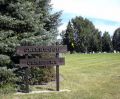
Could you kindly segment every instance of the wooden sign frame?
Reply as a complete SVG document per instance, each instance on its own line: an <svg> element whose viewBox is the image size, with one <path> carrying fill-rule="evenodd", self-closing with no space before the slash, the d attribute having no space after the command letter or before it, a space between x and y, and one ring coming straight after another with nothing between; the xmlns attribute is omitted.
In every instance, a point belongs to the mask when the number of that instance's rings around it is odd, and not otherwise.
<svg viewBox="0 0 120 99"><path fill-rule="evenodd" d="M67 46L63 45L59 45L61 46L20 46L16 48L16 54L18 55L22 55L22 56L26 54L34 54L47 53L63 53L67 51L66 48L67 50Z"/></svg>
<svg viewBox="0 0 120 99"><path fill-rule="evenodd" d="M53 46L20 46L16 48L16 54L21 56L25 56L25 59L20 59L20 65L19 63L20 68L26 67L24 68L26 68L25 75L25 82L26 80L25 85L26 85L25 92L28 93L29 91L28 75L29 67L31 67L38 66L36 67L43 66L56 66L56 90L59 91L59 86L60 88L59 81L59 67L60 65L64 65L65 63L65 59L63 58L59 58L59 53L62 53L67 52L67 46L65 45L57 45ZM32 54L39 55L41 53L56 53L56 57L51 59L47 59L33 58L29 59L28 56L29 55L34 55Z"/></svg>
<svg viewBox="0 0 120 99"><path fill-rule="evenodd" d="M35 67L36 65L36 67L49 66L63 65L65 64L65 59L63 58L58 58L44 59L36 58L32 58L30 59L20 59L20 66L21 68L25 67L29 67L27 68L31 67Z"/></svg>

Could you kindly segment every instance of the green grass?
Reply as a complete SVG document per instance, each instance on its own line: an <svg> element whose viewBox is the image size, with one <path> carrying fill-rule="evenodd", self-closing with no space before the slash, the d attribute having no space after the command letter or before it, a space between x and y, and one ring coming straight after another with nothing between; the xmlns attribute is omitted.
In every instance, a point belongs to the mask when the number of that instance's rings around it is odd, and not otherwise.
<svg viewBox="0 0 120 99"><path fill-rule="evenodd" d="M60 73L62 77L63 80L60 82L61 86L61 89L67 89L71 90L71 92L55 93L49 93L29 95L2 95L0 99L120 99L120 54L109 54L105 53L105 54L67 54L65 56L66 62L65 66L61 66L60 69ZM54 85L53 87L55 87Z"/></svg>

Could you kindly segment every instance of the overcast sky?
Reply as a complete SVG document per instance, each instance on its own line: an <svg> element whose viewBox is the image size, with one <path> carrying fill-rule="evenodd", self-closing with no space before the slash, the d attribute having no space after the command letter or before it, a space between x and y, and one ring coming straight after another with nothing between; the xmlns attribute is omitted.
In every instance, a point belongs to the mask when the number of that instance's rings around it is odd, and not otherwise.
<svg viewBox="0 0 120 99"><path fill-rule="evenodd" d="M63 24L59 27L59 31L61 31L65 29L68 22L70 20L76 16L81 16L85 18L87 18L92 21L96 28L97 28L101 31L103 31L101 32L107 31L112 35L116 28L120 27L120 0L51 0L51 2L53 5L54 11L58 11L63 10L63 13L61 17L62 18L62 22Z"/></svg>

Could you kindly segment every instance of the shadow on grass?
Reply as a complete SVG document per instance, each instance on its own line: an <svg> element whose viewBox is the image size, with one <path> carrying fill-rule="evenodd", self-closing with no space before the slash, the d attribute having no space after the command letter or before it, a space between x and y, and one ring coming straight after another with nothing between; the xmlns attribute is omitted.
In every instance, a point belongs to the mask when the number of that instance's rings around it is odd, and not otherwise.
<svg viewBox="0 0 120 99"><path fill-rule="evenodd" d="M43 90L55 91L55 90L51 88L47 88L39 86L37 86L36 89Z"/></svg>

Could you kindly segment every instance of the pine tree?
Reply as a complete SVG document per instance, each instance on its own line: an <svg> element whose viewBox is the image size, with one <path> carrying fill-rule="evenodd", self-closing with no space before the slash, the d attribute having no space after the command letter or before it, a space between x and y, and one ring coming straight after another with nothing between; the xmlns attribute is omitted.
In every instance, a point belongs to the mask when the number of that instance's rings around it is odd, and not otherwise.
<svg viewBox="0 0 120 99"><path fill-rule="evenodd" d="M102 51L105 52L111 52L112 50L112 43L111 38L108 32L104 32L103 36L102 37Z"/></svg>
<svg viewBox="0 0 120 99"><path fill-rule="evenodd" d="M65 32L63 40L63 44L67 45L68 52L69 50L71 54L72 52L73 54L74 46L74 32L71 22L69 20L66 31Z"/></svg>
<svg viewBox="0 0 120 99"><path fill-rule="evenodd" d="M120 28L116 29L113 35L112 42L114 50L119 51L120 51Z"/></svg>
<svg viewBox="0 0 120 99"><path fill-rule="evenodd" d="M58 27L60 22L60 18L61 12L52 13L52 7L50 3L50 0L0 0L0 57L2 57L2 59L0 59L0 67L5 66L8 68L14 68L15 61L16 63L18 59L17 57L16 59L15 52L16 46L25 45L23 44L42 45L50 45L56 42L56 38L58 31L57 32L57 27Z"/></svg>
<svg viewBox="0 0 120 99"><path fill-rule="evenodd" d="M98 30L97 29L93 30L93 31L89 37L89 47L88 48L89 52L94 52L92 51L97 52L101 52L102 50L102 39L101 32Z"/></svg>
<svg viewBox="0 0 120 99"><path fill-rule="evenodd" d="M51 13L51 9L50 0L1 0L0 3L0 54L3 55L9 56L12 60L12 57L14 54L16 46L21 46L19 45L25 42L29 42L35 45L50 45L50 44L55 42L56 40L57 32L57 28L59 24L60 19L59 19L61 12Z"/></svg>
<svg viewBox="0 0 120 99"><path fill-rule="evenodd" d="M74 46L74 50L77 52L83 52L85 53L94 51L95 52L101 51L102 48L101 43L101 32L98 32L100 31L96 29L92 22L85 18L84 20L84 18L80 16L81 17L75 17L73 20L72 18L70 23L69 21L66 31L66 33L64 35L64 42L65 40L70 43L71 42L72 42ZM67 45L69 45L68 43Z"/></svg>

